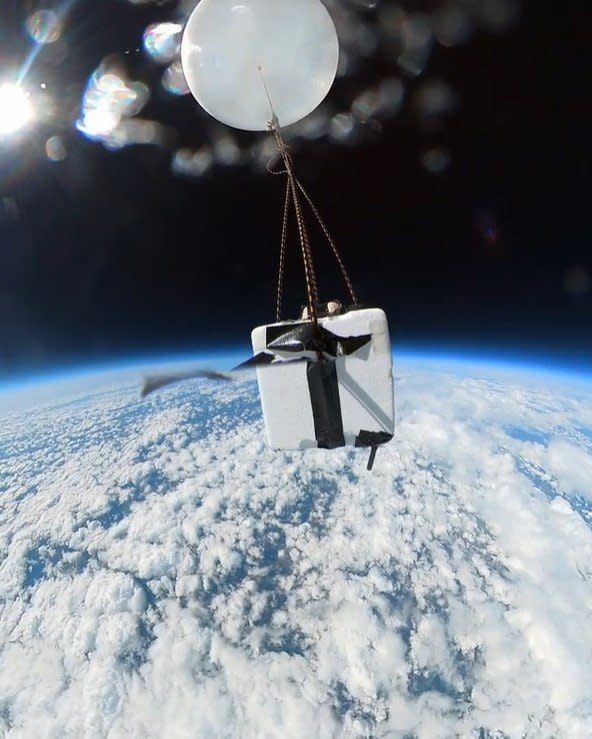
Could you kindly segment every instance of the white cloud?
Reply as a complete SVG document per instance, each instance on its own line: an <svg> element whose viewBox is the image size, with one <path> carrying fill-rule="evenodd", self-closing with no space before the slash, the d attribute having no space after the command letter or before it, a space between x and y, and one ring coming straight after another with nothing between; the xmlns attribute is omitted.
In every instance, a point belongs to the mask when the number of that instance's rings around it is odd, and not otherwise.
<svg viewBox="0 0 592 739"><path fill-rule="evenodd" d="M548 462L549 470L556 476L559 486L565 491L582 495L592 501L592 454L577 446L561 438L555 438L548 446Z"/></svg>
<svg viewBox="0 0 592 739"><path fill-rule="evenodd" d="M275 453L265 448L254 383L217 386L201 382L170 388L141 404L128 385L6 416L0 434L0 736L177 737L189 736L302 737L416 736L427 739L491 731L491 735L575 737L592 735L592 516L577 495L590 496L592 448L591 390L528 384L524 378L471 377L405 364L397 367L397 440L379 451L374 473L365 473L365 454L346 450Z"/></svg>

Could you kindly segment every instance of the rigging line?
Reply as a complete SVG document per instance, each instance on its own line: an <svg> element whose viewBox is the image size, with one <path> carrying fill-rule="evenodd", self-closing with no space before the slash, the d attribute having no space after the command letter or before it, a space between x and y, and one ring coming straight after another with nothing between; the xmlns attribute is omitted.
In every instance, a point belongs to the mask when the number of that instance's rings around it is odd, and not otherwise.
<svg viewBox="0 0 592 739"><path fill-rule="evenodd" d="M268 127L274 136L276 144L283 160L288 181L288 192L290 192L295 211L301 249L304 265L309 318L316 327L318 325L317 306L319 302L318 289L314 267L312 252L300 201L298 195L298 188L293 169L293 160L283 138L279 121L274 109L263 72L263 68L260 64L257 68L261 76L264 89L271 111L272 117ZM276 311L280 309L276 305Z"/></svg>
<svg viewBox="0 0 592 739"><path fill-rule="evenodd" d="M289 180L287 181L283 215L282 233L281 242L280 258L277 287L276 308L276 322L281 322L281 315L284 277L285 271L285 262L287 241L289 212L291 202L290 198L291 192Z"/></svg>
<svg viewBox="0 0 592 739"><path fill-rule="evenodd" d="M283 139L277 118L274 113L274 119L270 122L269 127L274 136L279 151L283 160L288 181L288 188L295 211L300 243L304 264L307 295L307 304L310 320L316 325L318 324L317 305L319 301L318 294L318 289L312 256L312 252L300 201L298 194L298 188L293 170L293 160Z"/></svg>
<svg viewBox="0 0 592 739"><path fill-rule="evenodd" d="M354 305L358 305L358 300L352 283L338 249L326 225L314 203L299 180L295 179L298 187L304 196L323 231L337 261L348 290L350 296Z"/></svg>
<svg viewBox="0 0 592 739"><path fill-rule="evenodd" d="M292 195L292 200L294 204L305 270L305 274L307 290L309 317L316 326L318 322L317 312L318 296L318 290L312 257L312 253L299 199L297 187L293 174L290 170L289 178L289 182Z"/></svg>

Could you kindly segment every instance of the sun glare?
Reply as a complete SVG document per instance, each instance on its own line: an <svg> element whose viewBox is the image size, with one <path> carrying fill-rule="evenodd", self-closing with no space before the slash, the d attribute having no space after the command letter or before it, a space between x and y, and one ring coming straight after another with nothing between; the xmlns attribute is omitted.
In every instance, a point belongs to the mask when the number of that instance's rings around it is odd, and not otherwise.
<svg viewBox="0 0 592 739"><path fill-rule="evenodd" d="M7 84L0 86L0 137L9 135L17 132L27 126L33 117L33 106L29 96L20 86Z"/></svg>

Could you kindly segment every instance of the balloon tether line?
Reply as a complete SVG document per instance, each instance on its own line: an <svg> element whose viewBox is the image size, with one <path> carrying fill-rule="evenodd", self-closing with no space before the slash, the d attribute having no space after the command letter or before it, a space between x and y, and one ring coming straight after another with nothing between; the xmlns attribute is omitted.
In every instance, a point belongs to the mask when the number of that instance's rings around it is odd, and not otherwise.
<svg viewBox="0 0 592 739"><path fill-rule="evenodd" d="M271 98L263 73L263 69L259 65L258 70L261 76L265 92L270 108L272 117L268 126L274 137L278 151L284 163L284 170L276 171L268 164L268 171L275 175L285 174L287 178L286 191L283 213L281 245L276 304L276 321L281 321L281 310L290 207L293 203L297 222L300 244L303 258L306 282L308 315L314 324L318 325L318 314L317 307L319 303L318 289L310 242L302 210L299 193L303 195L319 224L328 242L337 261L353 304L357 304L358 300L342 259L326 225L312 200L294 173L293 160L283 138L280 124L272 103Z"/></svg>

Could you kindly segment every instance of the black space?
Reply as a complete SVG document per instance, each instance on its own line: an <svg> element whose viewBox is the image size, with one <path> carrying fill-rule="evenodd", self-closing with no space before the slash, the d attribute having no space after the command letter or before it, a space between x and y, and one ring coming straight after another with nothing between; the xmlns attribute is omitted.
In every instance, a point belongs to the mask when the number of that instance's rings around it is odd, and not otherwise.
<svg viewBox="0 0 592 739"><path fill-rule="evenodd" d="M408 84L408 96L425 79L443 79L457 92L459 107L440 125L422 125L409 101L400 115L355 147L308 143L296 153L297 170L336 238L363 302L387 309L395 346L467 346L476 351L525 352L592 365L592 290L566 290L566 274L575 268L591 273L592 66L588 22L567 2L560 7L535 1L525 3L519 23L502 34L481 32L460 48L437 48L422 79ZM145 25L166 17L170 5L157 9L104 0L78 3L68 23L67 54L61 64L40 55L28 76L61 90L63 122L49 121L17 142L0 147L0 372L6 375L33 368L113 357L247 345L252 326L273 320L283 181L245 168L216 168L200 180L179 179L170 174L170 153L151 147L134 147L111 153L70 129L86 77L107 53L137 48ZM34 4L14 1L0 9L0 72L23 62L29 48L22 27ZM184 144L197 144L204 122L190 99L153 99L149 113L176 126ZM322 238L312 230L323 298L343 296L338 274ZM291 243L287 308L296 315L305 294L295 238ZM389 71L377 60L357 78L340 84L334 93L350 103L366 82ZM442 175L429 174L421 167L421 153L433 146L447 146L452 157L449 169ZM44 141L56 131L68 137L69 157L60 164L46 161ZM138 58L146 80L152 72Z"/></svg>

